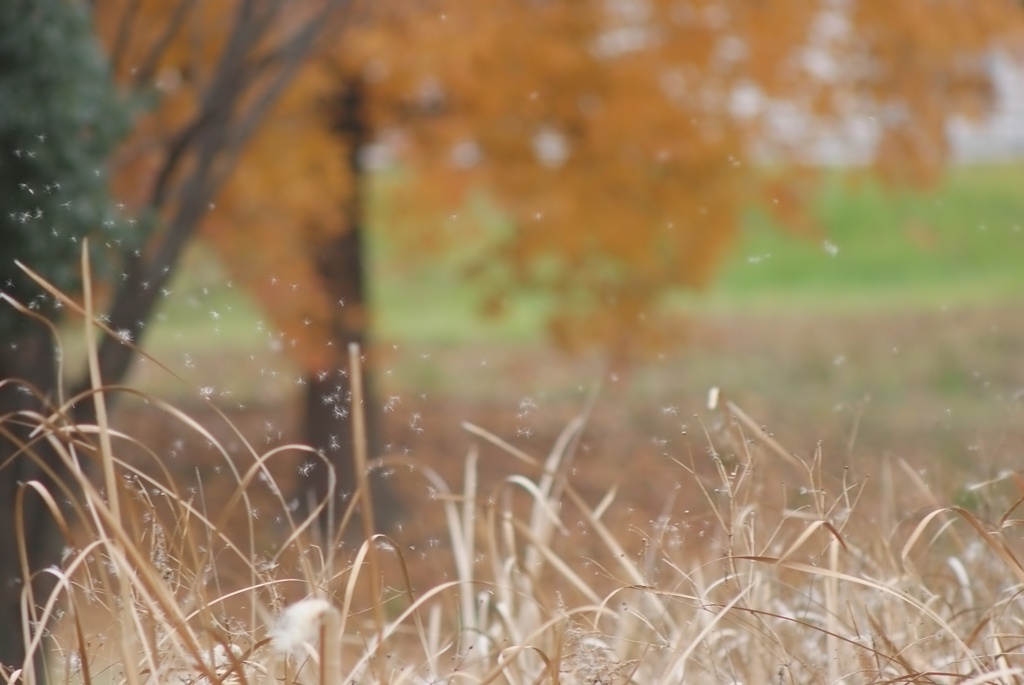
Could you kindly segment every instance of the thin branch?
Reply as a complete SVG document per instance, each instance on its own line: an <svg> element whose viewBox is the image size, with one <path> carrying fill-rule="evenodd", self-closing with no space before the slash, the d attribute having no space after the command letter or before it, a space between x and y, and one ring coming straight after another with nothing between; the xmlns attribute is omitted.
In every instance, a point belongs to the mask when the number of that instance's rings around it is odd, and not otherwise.
<svg viewBox="0 0 1024 685"><path fill-rule="evenodd" d="M131 0L131 2L122 14L119 22L113 46L110 55L111 69L114 74L118 73L122 60L125 56L127 49L130 35L137 15L141 5L141 0Z"/></svg>
<svg viewBox="0 0 1024 685"><path fill-rule="evenodd" d="M269 17L254 14L252 0L247 0L239 5L232 31L218 61L210 82L203 91L199 109L193 118L170 143L167 155L157 175L150 196L150 207L161 210L171 197L170 184L171 180L193 147L197 136L217 117L231 117L231 112L250 80L244 77L245 54L254 49L272 24Z"/></svg>
<svg viewBox="0 0 1024 685"><path fill-rule="evenodd" d="M344 5L344 0L336 0L326 6L318 15L310 19L306 25L298 30L291 40L275 53L278 61L284 63L280 71L257 100L239 118L236 124L231 127L225 153L228 157L226 168L222 169L219 177L215 177L218 186L226 180L226 176L233 170L242 151L268 112L294 78L296 73L315 48L316 36L322 32L323 22L327 20L332 9Z"/></svg>
<svg viewBox="0 0 1024 685"><path fill-rule="evenodd" d="M134 83L136 87L144 86L150 82L162 57L183 24L189 12L196 5L196 0L180 0L171 18L149 52L143 60L135 75Z"/></svg>
<svg viewBox="0 0 1024 685"><path fill-rule="evenodd" d="M318 40L348 5L348 0L329 0L270 53L275 59L261 60L264 65L279 64L276 74L244 74L248 59L269 30L279 21L288 2L272 2L260 12L254 0L247 0L239 6L238 22L223 52L193 120L183 127L168 148L166 161L156 179L151 197L151 208L159 211L173 204L175 208L157 247L142 258L127 257L126 277L115 292L109 314L111 328L129 330L135 340L140 340L161 288L170 277L184 247L195 232L209 206L236 167L240 155L268 113L316 47ZM99 352L101 372L106 382L116 382L125 375L133 357L132 350L113 338L105 338ZM191 168L178 186L172 189L172 180L189 159Z"/></svg>

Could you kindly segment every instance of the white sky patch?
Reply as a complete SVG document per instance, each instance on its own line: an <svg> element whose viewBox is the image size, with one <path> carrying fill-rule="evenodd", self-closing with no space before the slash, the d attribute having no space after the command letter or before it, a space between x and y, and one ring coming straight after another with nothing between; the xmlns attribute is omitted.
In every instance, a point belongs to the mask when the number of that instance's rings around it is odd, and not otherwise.
<svg viewBox="0 0 1024 685"><path fill-rule="evenodd" d="M765 98L760 88L755 83L747 81L739 84L733 88L730 94L730 112L736 119L749 119L757 116L765 110Z"/></svg>
<svg viewBox="0 0 1024 685"><path fill-rule="evenodd" d="M381 171L389 168L393 166L395 162L394 153L390 146L385 143L375 142L363 146L358 153L360 166L369 171Z"/></svg>
<svg viewBox="0 0 1024 685"><path fill-rule="evenodd" d="M839 80L843 73L833 54L826 49L819 47L808 47L802 51L800 58L801 65L807 73L822 83L833 83Z"/></svg>
<svg viewBox="0 0 1024 685"><path fill-rule="evenodd" d="M810 33L822 42L827 42L844 40L850 37L852 27L847 15L848 9L847 2L840 0L836 0L826 3L826 7L815 18Z"/></svg>
<svg viewBox="0 0 1024 685"><path fill-rule="evenodd" d="M594 55L600 58L607 59L614 58L622 55L639 52L652 47L657 41L658 34L649 26L624 26L604 31L593 41L591 49Z"/></svg>
<svg viewBox="0 0 1024 685"><path fill-rule="evenodd" d="M641 24L651 21L652 11L650 0L605 0L605 12L614 20L622 23L635 24Z"/></svg>
<svg viewBox="0 0 1024 685"><path fill-rule="evenodd" d="M459 169L470 169L479 165L483 159L483 151L475 140L465 140L456 144L451 148L450 157L452 164Z"/></svg>
<svg viewBox="0 0 1024 685"><path fill-rule="evenodd" d="M551 127L545 126L539 130L532 140L532 146L535 157L540 164L548 168L559 168L566 162L570 154L569 142L563 134Z"/></svg>
<svg viewBox="0 0 1024 685"><path fill-rule="evenodd" d="M595 37L591 45L591 51L598 58L609 59L649 49L661 41L661 33L657 28L653 20L653 14L650 0L605 0L604 5L606 21L604 30Z"/></svg>
<svg viewBox="0 0 1024 685"><path fill-rule="evenodd" d="M733 35L725 35L716 43L715 50L715 55L716 59L727 64L733 64L742 61L747 57L749 50L747 45L740 37Z"/></svg>

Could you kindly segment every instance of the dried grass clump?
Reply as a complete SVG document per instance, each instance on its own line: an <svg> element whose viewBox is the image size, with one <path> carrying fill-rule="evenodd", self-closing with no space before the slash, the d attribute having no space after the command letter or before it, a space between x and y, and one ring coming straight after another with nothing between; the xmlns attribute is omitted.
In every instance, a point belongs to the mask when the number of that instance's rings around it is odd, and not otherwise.
<svg viewBox="0 0 1024 685"><path fill-rule="evenodd" d="M820 452L807 462L784 450L735 405L722 400L720 426L707 430L708 453L678 461L681 475L699 482L712 523L702 540L681 539L684 524L668 515L644 531L639 549L608 523L616 488L596 504L584 500L566 477L586 417L571 420L544 460L535 458L476 425L465 425L471 444L458 491L427 465L389 456L381 463L408 465L436 491L451 549L449 581L415 589L407 562L413 549L367 529L354 555L342 558L338 543L345 530L325 542L313 530L320 507L299 520L271 475L271 463L304 446L293 445L260 453L248 441L246 458L231 457L206 427L155 397L144 398L154 409L213 444L237 485L213 513L199 492L183 492L150 449L110 426L103 407L107 395L133 391L95 385L88 399L97 403L95 424L74 423L65 403L46 415L3 417L3 421L35 421L36 435L60 455L70 479L58 493L23 484L48 501L68 544L61 567L44 570L57 581L52 594L36 598L26 582L24 635L31 652L47 651L50 682L201 683L602 683L1023 683L1021 586L1024 575L1012 506L997 522L984 522L966 509L934 507L910 525L857 509L865 484L831 481L823 472ZM289 531L271 552L257 538L252 512L255 490L270 494ZM477 443L499 446L518 468L492 491L479 492ZM758 473L780 459L801 484L799 503L780 503ZM42 681L30 658L20 669L0 673L5 683ZM566 520L581 520L593 554L581 558ZM905 489L919 486L906 468L892 479ZM357 498L365 513L374 510L366 483ZM84 462L93 462L102 486L87 475Z"/></svg>

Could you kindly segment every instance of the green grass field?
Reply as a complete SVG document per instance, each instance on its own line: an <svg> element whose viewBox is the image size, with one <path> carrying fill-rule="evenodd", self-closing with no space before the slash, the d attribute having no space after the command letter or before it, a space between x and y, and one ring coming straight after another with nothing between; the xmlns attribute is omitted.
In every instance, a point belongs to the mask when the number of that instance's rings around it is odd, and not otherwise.
<svg viewBox="0 0 1024 685"><path fill-rule="evenodd" d="M884 193L876 184L849 188L837 179L827 183L816 204L824 235L813 238L794 236L752 211L747 215L741 239L718 279L707 292L675 294L681 306L701 312L742 312L754 310L871 310L1010 301L1024 293L1024 166L955 168L941 187L929 192ZM383 339L443 343L536 340L543 335L543 316L552 303L536 293L514 297L507 317L481 322L473 286L457 277L465 255L425 259L418 265L395 268L395 263L411 264L400 245L391 244L385 231L375 235L372 273L377 331Z"/></svg>
<svg viewBox="0 0 1024 685"><path fill-rule="evenodd" d="M748 217L743 241L712 291L712 301L739 307L765 299L778 300L781 306L826 306L857 304L879 307L943 303L953 305L967 301L1008 299L1024 292L1024 269L1020 268L1024 250L1024 194L1024 166L956 168L941 187L928 193L885 194L876 184L845 189L838 180L828 184L817 203L817 213L827 234L814 241L788 235L755 214ZM835 248L832 255L825 241Z"/></svg>
<svg viewBox="0 0 1024 685"><path fill-rule="evenodd" d="M1024 293L1024 166L957 168L940 188L926 193L885 194L876 184L850 188L836 180L827 184L816 205L824 235L809 238L790 234L753 211L747 215L741 239L713 285L705 292L675 294L682 306L702 312L741 312L755 310L830 310L894 309L1011 301ZM472 284L459 276L474 247L459 255L413 257L381 227L371 237L371 286L377 335L384 340L448 344L471 342L532 342L543 337L545 313L553 303L540 293L513 295L508 313L494 320L479 317L480 299ZM256 322L265 318L238 287L225 288L226 279L208 253L194 249L185 268L181 269L157 327L167 334L152 336L159 341L199 340L206 337L210 344L236 343L252 336Z"/></svg>
<svg viewBox="0 0 1024 685"><path fill-rule="evenodd" d="M884 195L877 187L863 186L852 192L834 181L817 201L826 235L811 240L788 234L751 212L732 258L722 267L720 279L707 292L676 294L674 299L697 323L716 331L700 333L671 354L682 355L671 372L653 367L633 392L673 404L682 376L702 392L716 384L741 389L800 416L818 416L824 407L871 393L886 418L902 405L952 407L963 420L1002 405L995 396L979 403L971 373L982 371L1012 395L1012 373L1005 369L1017 330L1013 310L1024 291L1024 193L1024 166L956 169L938 191L927 194ZM597 371L585 361L560 358L545 346L545 314L553 303L538 293L513 298L508 314L498 319L482 318L475 288L458 275L469 253L419 259L382 229L372 233L370 257L375 340L402 350L390 363L407 389L509 401L508 392L532 395L592 382ZM294 359L274 344L272 320L237 285L231 286L209 251L196 244L181 269L144 342L149 352L190 380L185 390L158 372L135 377L149 390L194 395L194 384L226 389L241 401L290 401L299 373ZM488 356L496 367L503 355L510 369L504 377L482 375L472 367ZM962 330L965 311L981 312L967 318L984 322L985 331ZM920 348L909 361L890 350ZM876 422L878 432L900 433L901 419L890 429ZM542 358L559 373L540 372ZM74 353L75 332L68 337ZM849 360L841 369L834 360Z"/></svg>
<svg viewBox="0 0 1024 685"><path fill-rule="evenodd" d="M891 329L910 316L979 308L1011 309L1024 292L1024 193L1024 166L955 169L942 187L931 193L888 195L867 184L851 191L836 180L827 187L817 202L824 235L811 239L794 236L750 212L739 244L708 292L675 294L674 301L697 320L724 319L729 330L738 331L776 319L789 329L821 314L856 323L836 326L853 336L867 324L884 339L908 337ZM498 319L481 318L479 297L473 286L459 275L472 250L443 257L418 257L382 229L372 233L370 256L375 339L389 345L451 351L450 358L500 348L542 347L550 299L535 293L511 298L509 313ZM210 253L197 244L171 286L172 291L145 341L152 353L178 370L188 368L193 359L222 359L227 352L240 363L261 355L285 370L292 361L283 353L273 353L272 321L237 285L231 286ZM767 380L791 371L748 351L735 358L710 352L692 359L705 379L744 377L753 392L770 393ZM812 358L830 360L853 342L830 342L821 349L802 347L789 355L796 367ZM888 372L881 354L862 383L879 386L886 378L903 378ZM447 372L422 370L413 377L435 388ZM254 374L233 373L230 381L237 386ZM788 348L784 332L767 336ZM967 355L972 346L961 341L955 345ZM463 381L458 388L471 393L475 385Z"/></svg>

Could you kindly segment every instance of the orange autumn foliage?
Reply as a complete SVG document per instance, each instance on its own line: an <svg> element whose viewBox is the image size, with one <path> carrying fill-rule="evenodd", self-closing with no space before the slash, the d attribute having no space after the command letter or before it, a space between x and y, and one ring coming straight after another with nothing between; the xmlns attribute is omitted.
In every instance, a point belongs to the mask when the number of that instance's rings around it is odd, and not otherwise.
<svg viewBox="0 0 1024 685"><path fill-rule="evenodd" d="M343 209L353 189L342 140L332 132L326 104L346 80L359 79L368 90L372 125L411 179L394 198L394 238L424 251L448 249L452 240L474 239L476 228L441 231L442 222L480 188L505 211L515 229L483 260L502 276L485 280L495 304L510 287L543 288L559 302L551 328L564 345L598 342L623 350L666 329L658 305L666 291L706 285L736 239L742 210L756 202L799 231L816 230L806 204L815 183L813 145L845 134L851 124L867 124L877 138L872 168L894 182L934 182L948 155L944 125L953 113L982 114L992 103L985 58L993 48L1019 49L1024 29L1024 10L1012 0L861 0L854 2L811 0L428 0L416 3L380 0L353 8L351 21L302 72L253 142L204 228L234 274L250 287L294 344L298 358L312 370L330 362L324 342L331 317L349 317L360 326L365 313L341 308L323 293L311 263L324 241L348 229ZM190 106L186 91L166 98L140 129L139 138L159 136L160 126ZM205 53L185 41L168 59L200 70ZM169 0L141 2L158 28ZM212 33L227 3L202 3ZM125 175L127 184L146 172L142 164Z"/></svg>
<svg viewBox="0 0 1024 685"><path fill-rule="evenodd" d="M160 203L166 219L176 208L174 200L156 200L182 191L183 180L202 153L202 145L184 154L179 141L195 135L204 100L220 96L211 86L224 62L223 55L236 50L245 66L227 77L236 81L269 83L284 60L282 53L288 35L322 8L324 0L226 0L222 2L196 2L192 0L111 0L95 6L97 32L112 55L118 81L151 106L144 108L115 162L114 194L139 215ZM201 233L223 254L229 271L245 285L287 333L300 358L312 358L312 351L302 347L316 335L298 335L308 324L319 324L331 316L309 264L319 242L345 227L340 210L351 182L323 116L323 106L336 88L322 61L297 70L254 137L243 146L240 160L226 172L229 180L202 220ZM264 32L248 43L232 32L243 13ZM247 93L235 107L249 105L264 93L246 83ZM175 167L167 162L180 153L189 157ZM218 163L225 167L234 161L228 153ZM315 325L307 330L323 333L324 327Z"/></svg>
<svg viewBox="0 0 1024 685"><path fill-rule="evenodd" d="M442 233L423 219L422 208L449 209L475 187L484 187L510 217L516 230L484 260L505 266L510 277L496 287L528 286L554 293L559 303L552 328L563 344L598 342L623 350L673 331L657 313L659 300L668 290L706 285L736 238L741 211L758 202L786 225L805 232L816 230L807 204L814 191L816 159L807 152L809 132L822 139L839 134L852 119L878 122L878 153L873 168L894 182L934 182L948 156L944 124L953 113L982 113L992 104L985 59L998 45L1020 46L1024 13L1018 3L902 0L856 2L713 0L550 0L543 2L446 0L395 28L393 17L350 53L350 69L362 68L377 98L379 129L401 131L404 159L421 181L410 187L404 206L420 214L403 222L409 241L424 233Z"/></svg>

